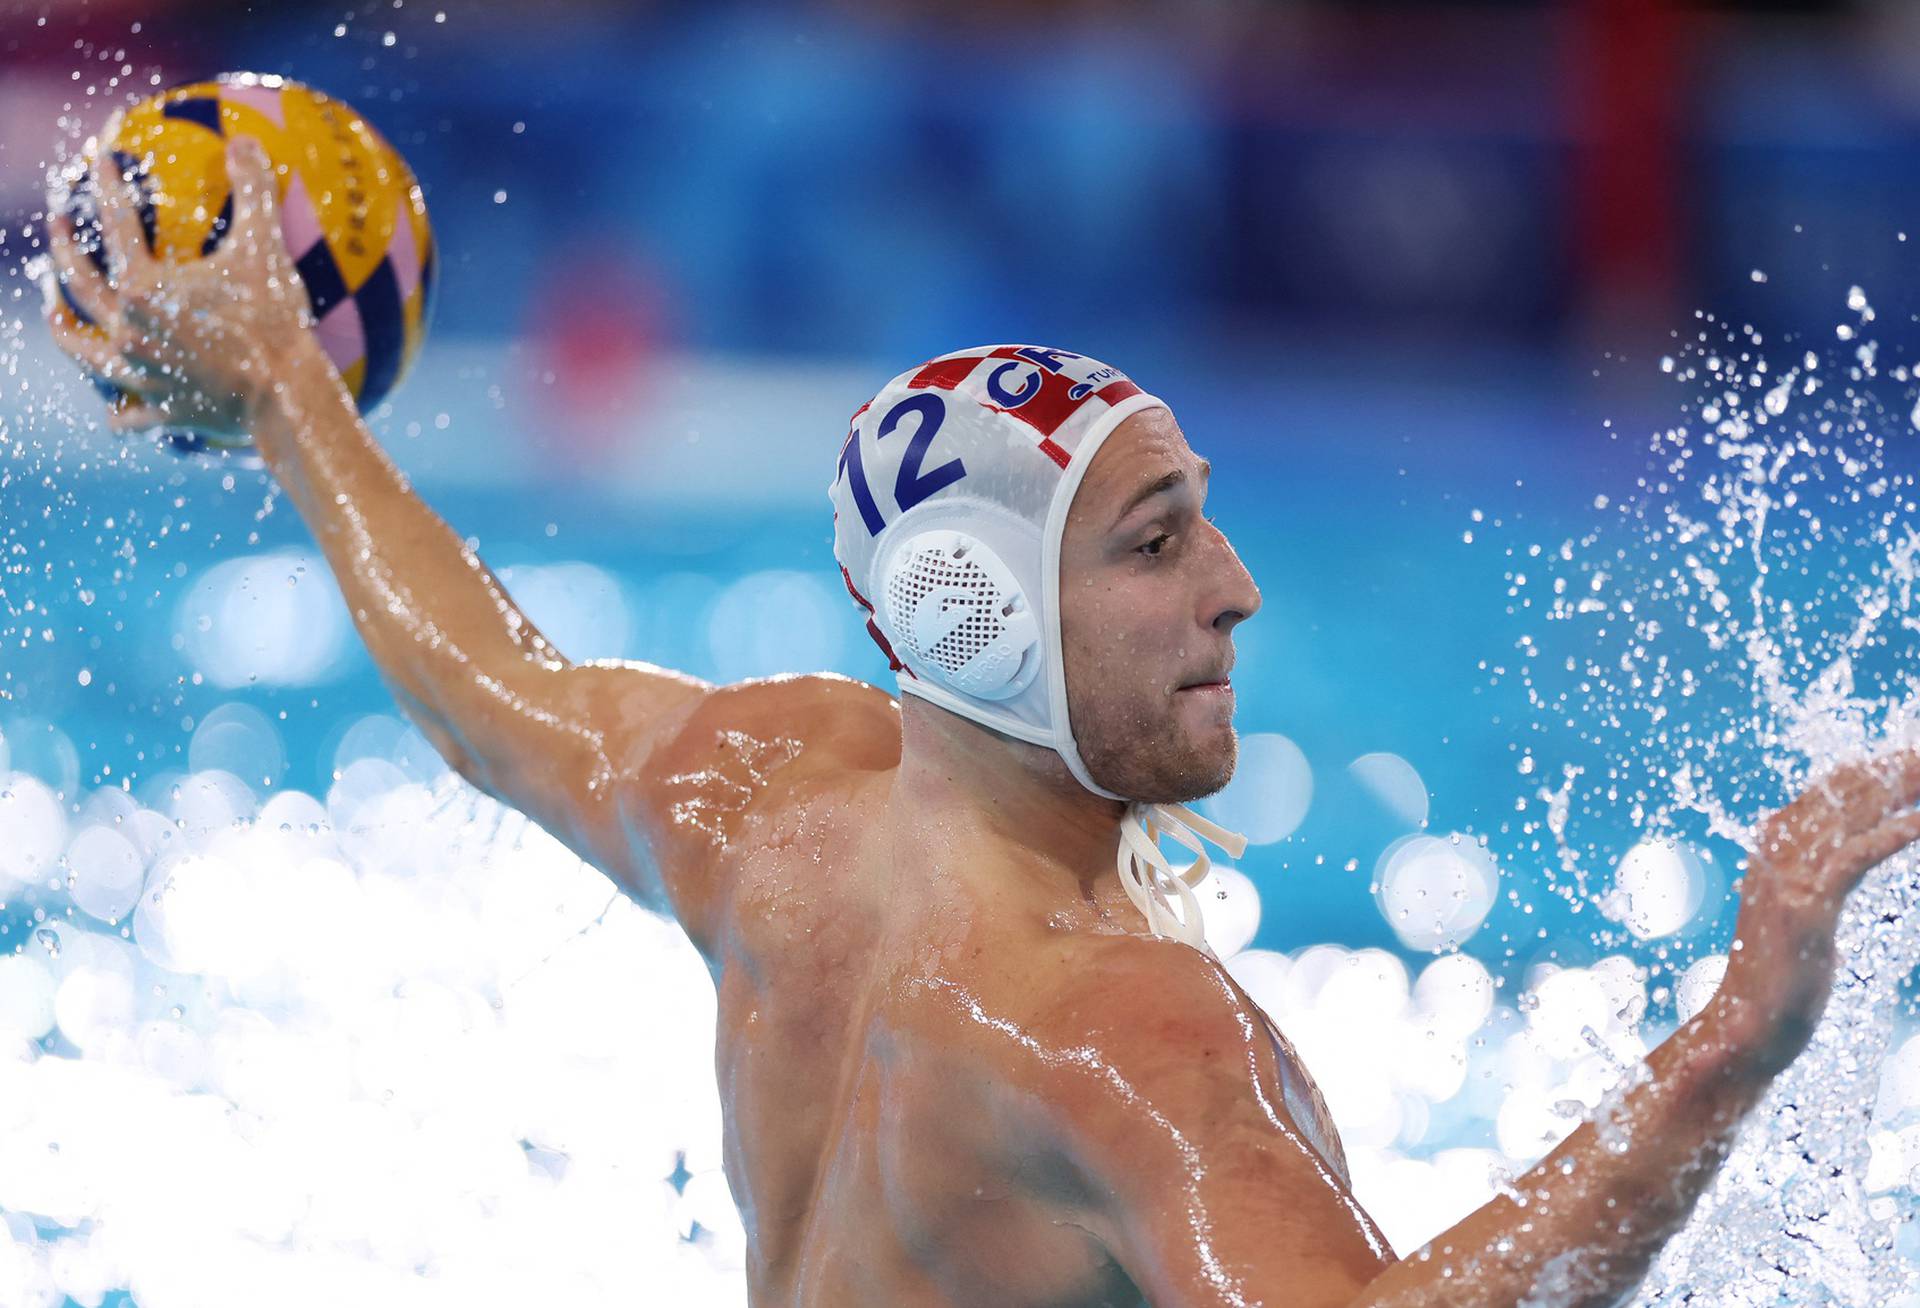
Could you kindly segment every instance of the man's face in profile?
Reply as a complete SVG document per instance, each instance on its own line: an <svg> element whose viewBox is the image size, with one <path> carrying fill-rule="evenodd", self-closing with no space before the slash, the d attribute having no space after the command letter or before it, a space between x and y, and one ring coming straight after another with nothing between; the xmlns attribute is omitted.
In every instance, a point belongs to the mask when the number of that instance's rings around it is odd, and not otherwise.
<svg viewBox="0 0 1920 1308"><path fill-rule="evenodd" d="M1131 800L1180 803L1216 792L1231 778L1236 758L1233 691L1225 684L1233 658L1231 629L1259 608L1260 593L1228 541L1203 515L1208 466L1191 451L1170 412L1156 407L1127 418L1098 451L1074 499L1062 538L1060 596L1063 650L1071 728L1090 773L1101 786Z"/></svg>

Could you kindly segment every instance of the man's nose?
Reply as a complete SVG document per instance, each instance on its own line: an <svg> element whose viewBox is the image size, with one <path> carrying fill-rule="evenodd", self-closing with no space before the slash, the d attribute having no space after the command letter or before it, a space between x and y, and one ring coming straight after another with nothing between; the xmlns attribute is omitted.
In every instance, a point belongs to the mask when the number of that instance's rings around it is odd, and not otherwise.
<svg viewBox="0 0 1920 1308"><path fill-rule="evenodd" d="M1222 632L1229 632L1242 621L1256 613L1261 605L1260 591L1234 549L1224 536L1220 535L1219 540L1223 569L1223 582L1217 596L1210 625Z"/></svg>

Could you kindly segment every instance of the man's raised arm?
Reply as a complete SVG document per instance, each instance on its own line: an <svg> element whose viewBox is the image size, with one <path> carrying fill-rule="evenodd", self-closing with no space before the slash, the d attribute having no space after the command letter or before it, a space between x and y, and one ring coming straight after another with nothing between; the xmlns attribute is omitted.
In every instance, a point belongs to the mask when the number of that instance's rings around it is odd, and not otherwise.
<svg viewBox="0 0 1920 1308"><path fill-rule="evenodd" d="M695 678L641 663L572 663L527 620L479 556L420 497L360 420L311 332L302 331L275 345L275 386L253 430L256 445L324 552L362 639L399 704L452 767L475 785L526 812L589 859L605 865L628 847L612 802L618 759L644 753L712 687Z"/></svg>
<svg viewBox="0 0 1920 1308"><path fill-rule="evenodd" d="M694 678L639 663L573 665L526 620L476 554L418 496L368 431L305 319L305 296L279 230L270 165L255 142L231 141L227 158L234 185L233 224L227 239L206 258L173 265L149 254L127 187L111 175L100 178L100 215L111 278L77 255L77 231L65 217L48 221L53 258L61 280L105 335L83 331L50 295L48 315L58 343L88 369L128 393L109 421L123 432L167 424L251 438L321 546L360 634L401 707L463 777L523 811L657 909L668 909L667 895L623 828L614 783L682 723L713 688Z"/></svg>

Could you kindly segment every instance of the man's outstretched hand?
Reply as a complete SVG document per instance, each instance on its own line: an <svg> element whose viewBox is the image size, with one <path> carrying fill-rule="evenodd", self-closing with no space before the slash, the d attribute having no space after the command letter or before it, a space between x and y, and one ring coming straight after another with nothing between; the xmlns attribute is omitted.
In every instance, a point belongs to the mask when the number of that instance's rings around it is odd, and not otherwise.
<svg viewBox="0 0 1920 1308"><path fill-rule="evenodd" d="M1769 1073L1783 1069L1804 1047L1828 1000L1835 966L1835 935L1845 900L1869 870L1920 838L1920 750L1905 749L1878 759L1840 765L1813 782L1803 794L1762 823L1745 875L1734 945L1718 1001L1726 1005L1729 1024Z"/></svg>
<svg viewBox="0 0 1920 1308"><path fill-rule="evenodd" d="M108 418L112 429L127 432L163 426L234 438L250 432L275 382L274 349L292 344L311 322L308 301L280 230L273 168L259 142L242 136L228 141L226 157L233 198L230 227L211 255L174 262L150 251L141 228L133 183L123 177L111 153L103 150L93 167L106 275L82 254L74 221L57 196L49 201L48 235L54 274L98 327L90 330L72 317L57 294L49 294L46 315L58 346L89 372L127 393Z"/></svg>

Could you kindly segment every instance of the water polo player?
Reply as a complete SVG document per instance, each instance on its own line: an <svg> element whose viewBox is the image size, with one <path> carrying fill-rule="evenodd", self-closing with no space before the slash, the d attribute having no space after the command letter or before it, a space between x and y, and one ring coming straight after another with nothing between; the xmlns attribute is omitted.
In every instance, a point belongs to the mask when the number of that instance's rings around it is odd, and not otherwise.
<svg viewBox="0 0 1920 1308"><path fill-rule="evenodd" d="M265 159L240 143L228 153L239 194L224 257L173 266L150 257L126 191L110 185L102 203L110 276L75 255L72 229L55 222L58 272L105 336L55 329L84 367L129 391L112 424L250 434L326 554L360 632L402 707L464 777L539 821L648 906L678 918L717 977L727 1173L748 1233L752 1302L765 1305L1263 1305L1600 1304L1629 1293L1716 1170L1737 1123L1802 1046L1828 997L1838 908L1864 871L1920 836L1920 756L1844 768L1767 821L1748 870L1731 961L1717 998L1654 1052L1620 1099L1494 1201L1398 1262L1350 1192L1338 1137L1293 1052L1206 948L1196 901L1157 843L1239 845L1180 806L1223 785L1233 766L1232 630L1260 605L1254 582L1203 510L1208 472L1165 406L1114 369L1068 351L1011 345L962 351L901 373L855 415L832 474L836 553L861 617L895 664L901 696L836 676L787 676L718 687L647 663L572 663L527 623L478 557L415 495L372 438L302 316L305 301L278 231Z"/></svg>

